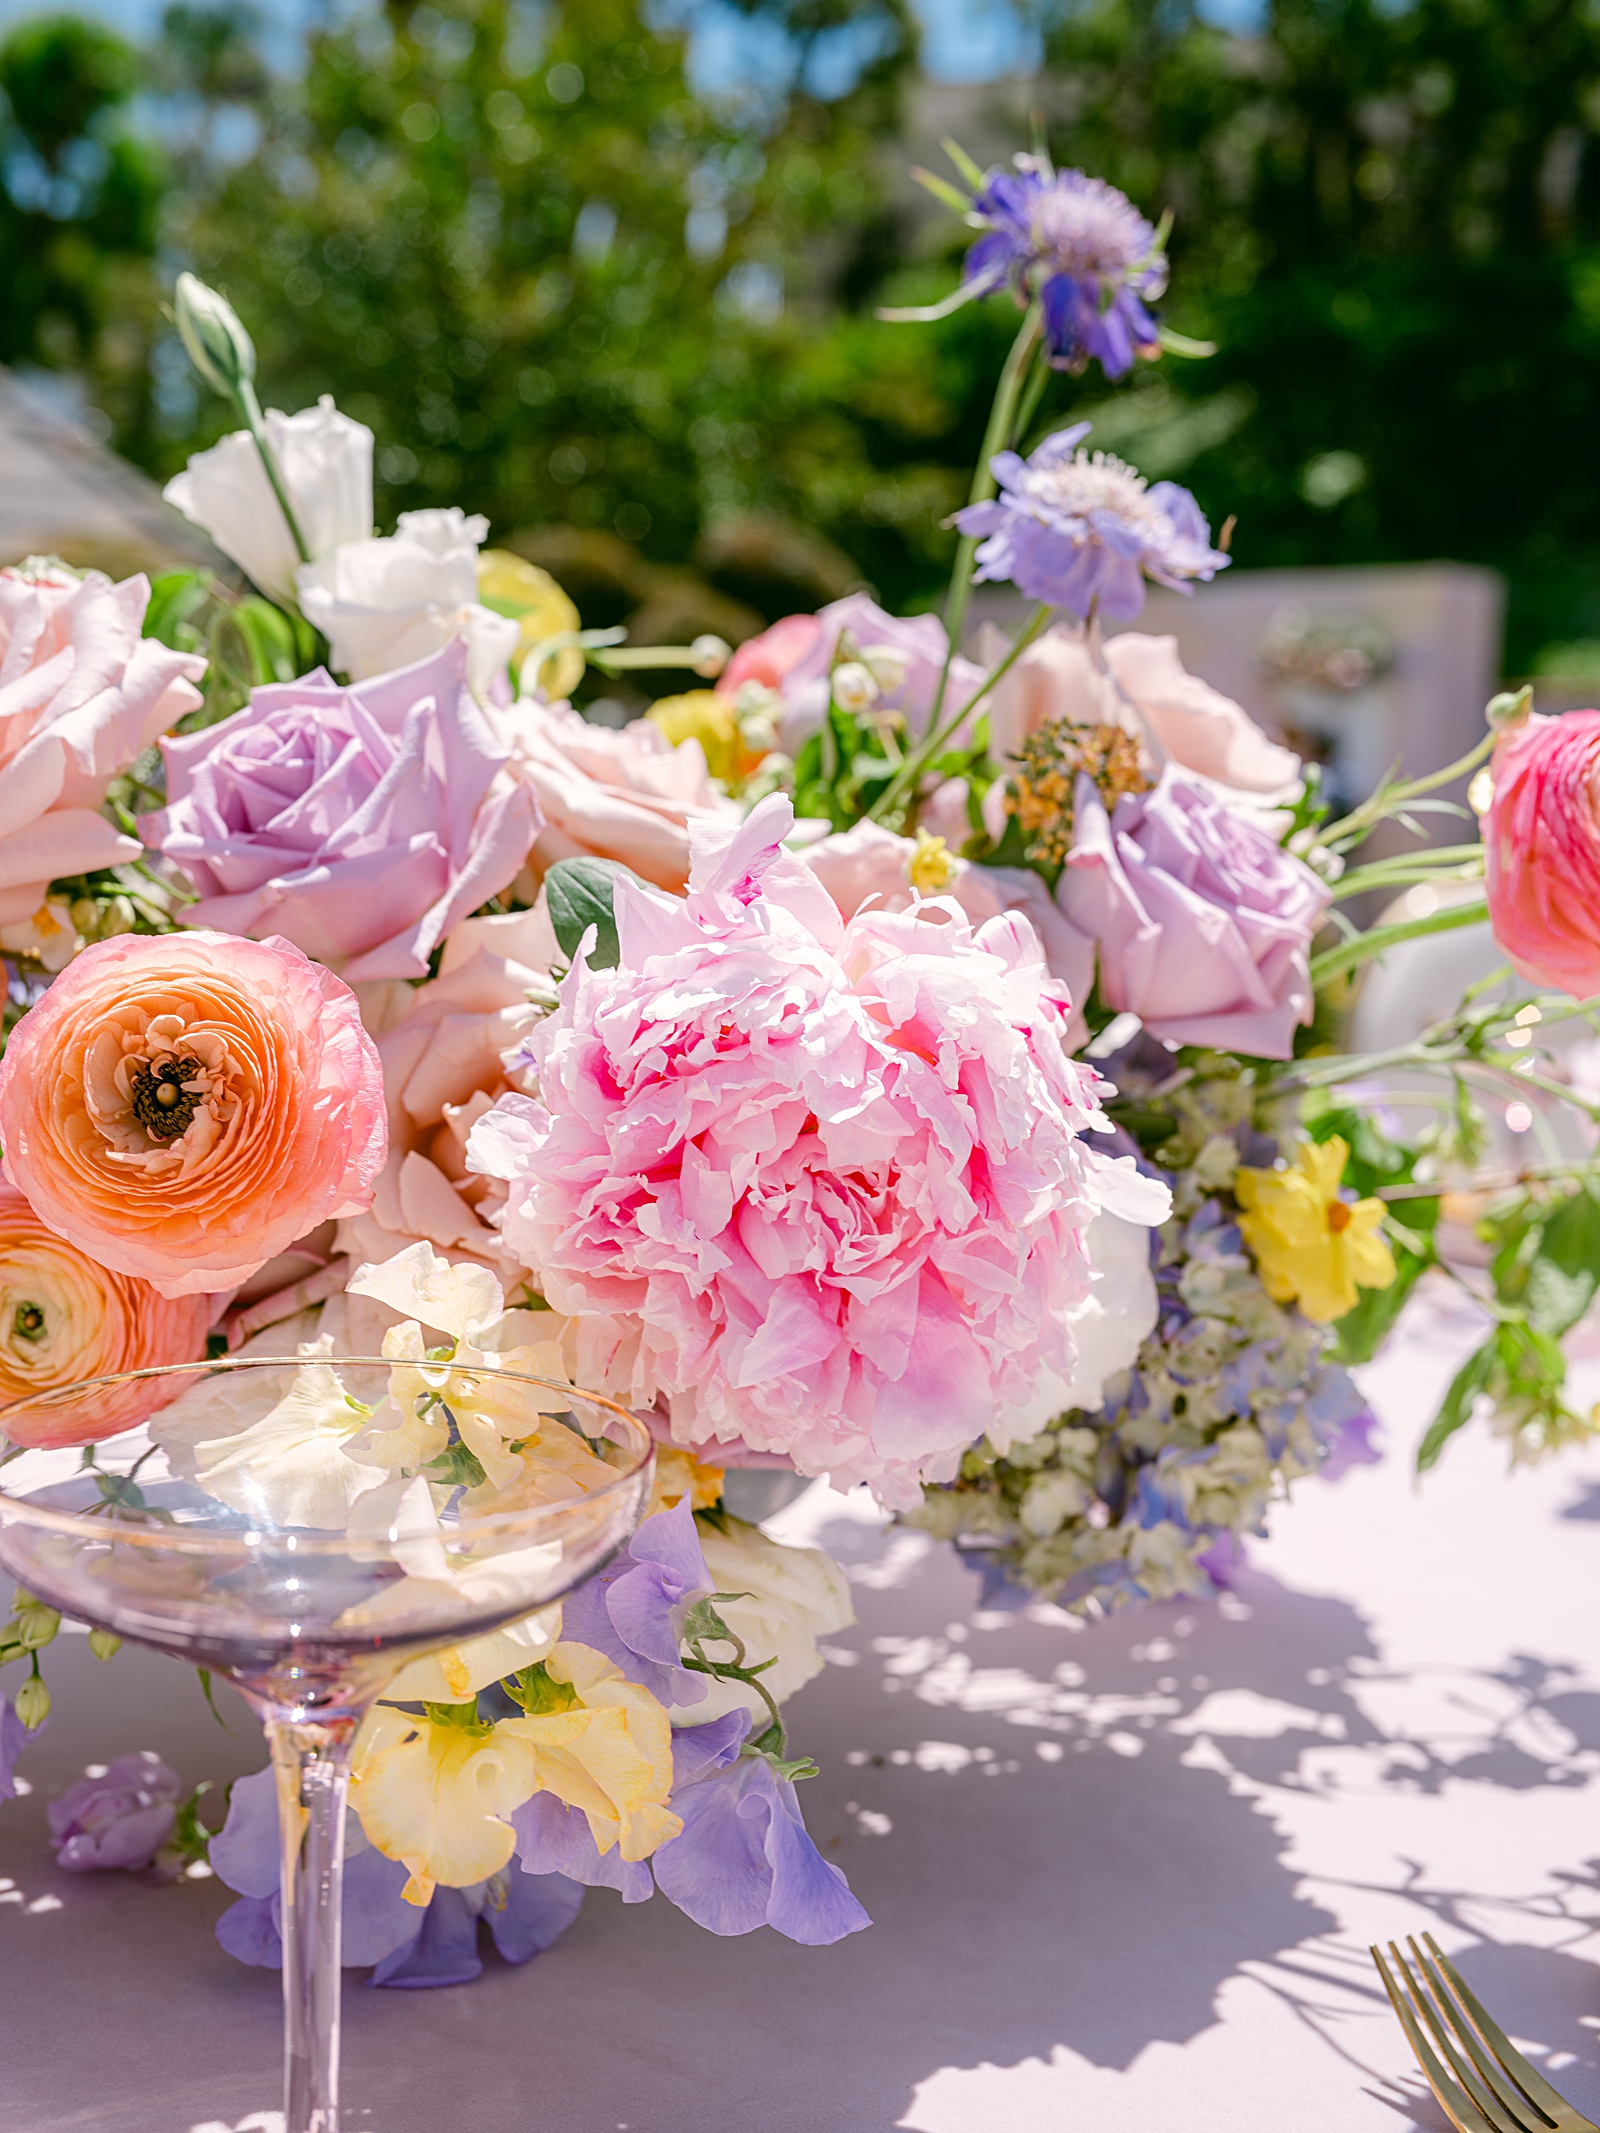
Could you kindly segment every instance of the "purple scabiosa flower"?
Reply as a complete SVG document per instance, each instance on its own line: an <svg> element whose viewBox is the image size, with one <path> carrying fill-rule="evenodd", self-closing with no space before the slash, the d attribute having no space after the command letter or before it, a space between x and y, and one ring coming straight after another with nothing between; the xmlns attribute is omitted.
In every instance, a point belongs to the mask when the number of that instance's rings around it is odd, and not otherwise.
<svg viewBox="0 0 1600 2133"><path fill-rule="evenodd" d="M1026 461L1013 451L1000 452L989 462L1003 494L957 511L953 522L965 534L983 537L976 553L978 581L1011 581L1025 596L1087 619L1092 611L1108 621L1131 621L1145 605L1145 578L1183 593L1228 565L1228 555L1210 546L1209 527L1192 494L1172 481L1149 486L1136 471L1111 455L1077 448L1091 426L1081 422L1048 436Z"/></svg>
<svg viewBox="0 0 1600 2133"><path fill-rule="evenodd" d="M121 1755L98 1777L84 1776L46 1809L58 1866L69 1871L147 1867L171 1833L181 1792L178 1776L151 1751Z"/></svg>
<svg viewBox="0 0 1600 2133"><path fill-rule="evenodd" d="M563 1636L600 1652L666 1705L685 1706L702 1701L708 1691L705 1677L687 1670L680 1664L680 1623L696 1599L711 1592L712 1580L701 1550L688 1493L671 1508L644 1520L626 1545L604 1568L563 1602Z"/></svg>
<svg viewBox="0 0 1600 2133"><path fill-rule="evenodd" d="M1053 367L1080 373L1095 358L1109 379L1124 375L1138 354L1153 356L1159 352L1158 326L1144 306L1165 288L1167 267L1161 235L1115 187L1075 169L1056 172L1043 157L1018 155L1013 173L991 168L973 197L972 217L987 227L963 263L962 289L976 297L1009 283L1023 299L1036 294L1042 303L1046 346Z"/></svg>

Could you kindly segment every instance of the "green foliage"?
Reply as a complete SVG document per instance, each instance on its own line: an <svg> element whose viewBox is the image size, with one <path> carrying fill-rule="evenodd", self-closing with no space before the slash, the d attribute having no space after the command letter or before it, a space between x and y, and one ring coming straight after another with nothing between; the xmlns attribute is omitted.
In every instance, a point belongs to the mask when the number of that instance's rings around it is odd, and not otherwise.
<svg viewBox="0 0 1600 2133"><path fill-rule="evenodd" d="M588 929L594 926L597 937L588 960L590 969L615 968L621 954L614 911L614 892L617 876L628 871L617 862L586 857L557 861L543 877L551 923L563 955L574 959Z"/></svg>

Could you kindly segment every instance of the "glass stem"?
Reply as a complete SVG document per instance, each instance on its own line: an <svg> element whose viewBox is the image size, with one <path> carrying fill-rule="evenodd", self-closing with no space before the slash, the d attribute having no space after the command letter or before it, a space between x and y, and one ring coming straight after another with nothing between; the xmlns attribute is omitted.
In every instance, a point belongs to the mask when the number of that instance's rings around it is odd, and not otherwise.
<svg viewBox="0 0 1600 2133"><path fill-rule="evenodd" d="M285 2133L339 2133L338 2097L341 1987L341 1927L345 1816L355 1719L304 1722L270 1719L267 1726L277 1781L281 1853L280 1873L285 2031Z"/></svg>

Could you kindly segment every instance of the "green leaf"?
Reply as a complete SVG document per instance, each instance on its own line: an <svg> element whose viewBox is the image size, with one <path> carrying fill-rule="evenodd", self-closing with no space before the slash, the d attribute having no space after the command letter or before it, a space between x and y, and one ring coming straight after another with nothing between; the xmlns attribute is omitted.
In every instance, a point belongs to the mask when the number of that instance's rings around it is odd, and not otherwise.
<svg viewBox="0 0 1600 2133"><path fill-rule="evenodd" d="M1346 1365L1369 1362L1387 1338L1423 1272L1434 1262L1432 1254L1423 1255L1398 1248L1394 1253L1397 1269L1396 1280L1385 1289L1360 1290L1358 1305L1337 1322L1335 1329L1338 1339L1337 1360Z"/></svg>
<svg viewBox="0 0 1600 2133"><path fill-rule="evenodd" d="M250 665L252 684L256 686L292 680L297 672L295 634L288 617L269 601L254 595L242 599L231 611L230 618L243 642Z"/></svg>
<svg viewBox="0 0 1600 2133"><path fill-rule="evenodd" d="M1436 1463L1447 1440L1470 1419L1479 1394L1485 1390L1498 1357L1498 1334L1497 1330L1465 1361L1450 1384L1443 1401L1418 1450L1417 1469L1421 1473Z"/></svg>
<svg viewBox="0 0 1600 2133"><path fill-rule="evenodd" d="M1488 916L1487 903L1480 898L1437 911L1430 916L1374 928L1327 950L1312 959L1311 974L1314 987L1319 987L1403 941L1483 922Z"/></svg>
<svg viewBox="0 0 1600 2133"><path fill-rule="evenodd" d="M614 910L614 892L617 876L628 871L615 861L584 857L560 860L545 875L548 911L559 945L569 960L574 959L587 928L594 926L597 936L588 958L589 969L614 968L621 959Z"/></svg>
<svg viewBox="0 0 1600 2133"><path fill-rule="evenodd" d="M1600 1282L1600 1198L1592 1185L1583 1184L1550 1212L1542 1226L1537 1254L1528 1269L1527 1307L1530 1323L1542 1333L1558 1337L1574 1325L1587 1309Z"/></svg>
<svg viewBox="0 0 1600 2133"><path fill-rule="evenodd" d="M196 639L190 624L191 618L205 602L213 582L211 572L198 569L180 569L158 575L153 581L142 628L142 635L181 650L194 650Z"/></svg>

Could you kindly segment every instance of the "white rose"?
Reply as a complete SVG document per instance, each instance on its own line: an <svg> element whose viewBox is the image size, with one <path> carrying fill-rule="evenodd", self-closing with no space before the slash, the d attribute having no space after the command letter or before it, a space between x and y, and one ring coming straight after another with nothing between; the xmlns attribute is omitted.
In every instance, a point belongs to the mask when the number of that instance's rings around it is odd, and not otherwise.
<svg viewBox="0 0 1600 2133"><path fill-rule="evenodd" d="M848 1585L841 1568L821 1550L778 1545L745 1521L729 1519L726 1534L699 1520L699 1536L714 1591L746 1594L750 1597L715 1603L723 1620L744 1642L749 1665L773 1658L778 1662L760 1677L780 1704L823 1669L824 1661L816 1649L816 1638L847 1628L856 1620ZM705 1701L673 1711L679 1725L700 1725L740 1707L751 1709L759 1733L769 1718L759 1694L738 1684L711 1680ZM732 1656L727 1646L707 1645L708 1658Z"/></svg>
<svg viewBox="0 0 1600 2133"><path fill-rule="evenodd" d="M487 533L487 520L452 508L401 514L393 537L353 539L297 571L296 578L303 614L329 639L334 663L355 682L407 666L433 655L458 635L466 637L469 653L469 684L480 702L517 647L521 632L517 621L496 614L478 601L478 548Z"/></svg>
<svg viewBox="0 0 1600 2133"><path fill-rule="evenodd" d="M339 413L331 397L324 394L316 406L290 416L269 408L263 417L267 441L311 558L322 558L342 544L367 539L373 525L373 436L371 430ZM191 458L185 471L167 484L163 495L199 527L266 593L283 602L292 602L300 557L249 430L240 430Z"/></svg>

